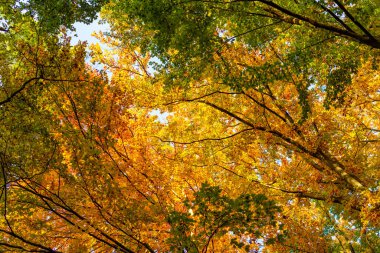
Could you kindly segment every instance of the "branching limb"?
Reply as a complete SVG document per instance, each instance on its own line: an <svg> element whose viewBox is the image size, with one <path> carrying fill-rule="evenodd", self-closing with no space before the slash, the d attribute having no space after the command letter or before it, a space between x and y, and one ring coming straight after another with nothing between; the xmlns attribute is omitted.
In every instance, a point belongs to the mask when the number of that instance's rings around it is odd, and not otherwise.
<svg viewBox="0 0 380 253"><path fill-rule="evenodd" d="M0 106L9 102L17 95L23 91L27 86L29 84L34 81L40 80L42 78L40 77L33 77L23 83L20 87L20 88L15 91L5 99L1 101L0 102Z"/></svg>
<svg viewBox="0 0 380 253"><path fill-rule="evenodd" d="M376 40L369 31L362 26L351 14L339 0L333 0L338 6L352 22L364 32L367 36L373 40Z"/></svg>
<svg viewBox="0 0 380 253"><path fill-rule="evenodd" d="M206 138L198 140L196 140L188 142L182 142L170 140L164 140L161 138L157 136L153 136L156 138L160 140L161 142L178 144L185 145L191 144L208 141L219 141L231 138L238 135L248 131L255 130L251 128L247 128L249 129L245 129L231 135L223 137L217 138Z"/></svg>
<svg viewBox="0 0 380 253"><path fill-rule="evenodd" d="M327 12L339 23L347 30L351 32L354 32L348 25L343 22L345 21L343 21L333 12L325 6L318 1L313 1L317 4L324 10Z"/></svg>

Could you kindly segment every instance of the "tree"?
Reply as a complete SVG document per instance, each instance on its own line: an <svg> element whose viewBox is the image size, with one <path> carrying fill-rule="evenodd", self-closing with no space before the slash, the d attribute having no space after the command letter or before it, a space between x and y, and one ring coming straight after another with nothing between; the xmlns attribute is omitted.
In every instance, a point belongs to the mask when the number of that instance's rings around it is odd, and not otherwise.
<svg viewBox="0 0 380 253"><path fill-rule="evenodd" d="M185 176L192 166L169 158L176 152L171 145L162 143L151 135L160 132L161 124L150 116L150 108L136 107L134 95L126 92L125 80L140 88L149 84L150 77L145 74L146 58L134 56L136 50L124 50L120 57L126 56L122 61L126 66L119 75L115 70L113 80L109 82L105 72L92 69L85 62L85 43L71 47L69 37L63 37L58 44L54 37L41 37L35 45L23 44L19 48L20 57L14 66L8 65L11 75L7 76L0 109L2 114L1 158L2 180L0 239L0 249L15 252L26 251L49 252L117 251L124 252L153 252L157 249L168 251L171 245L168 238L175 237L176 223L172 218L181 210L186 210L185 199L204 192L200 190L202 184L213 172L198 174L194 172ZM261 195L247 194L236 198L224 196L219 193L212 197L222 203L227 199L229 204L221 206L242 216L252 213L262 215L247 223L251 228L238 227L241 234L255 226L257 235L276 235L279 224L273 219L280 214L280 208ZM216 239L230 232L226 229L217 233ZM199 181L187 185L182 179ZM142 64L136 68L136 60ZM209 189L223 189L221 186ZM11 95L5 94L9 88ZM235 242L240 247L241 243Z"/></svg>
<svg viewBox="0 0 380 253"><path fill-rule="evenodd" d="M379 252L379 129L379 77L377 49L369 49L368 40L376 46L376 30L370 27L376 8L362 8L363 1L356 5L345 2L343 7L356 17L355 11L364 11L359 23L372 34L373 40L349 17L339 13L344 9L336 3L315 2L306 9L296 2L281 1L231 2L188 2L179 8L172 2L131 2L122 10L123 1L112 1L102 10L113 29L111 33L97 35L109 48L105 51L98 45L90 46L92 61L100 63L101 69L95 69L86 63L86 43L71 46L63 28L61 35L44 31L34 19L21 15L27 22L20 21L9 31L2 33L0 104L0 163L1 169L0 218L0 250L11 252L184 252L237 252L252 251L275 252ZM328 39L331 31L322 27L310 28L302 22L282 32L292 20L277 5L329 26L352 32L348 36L335 32L334 38ZM168 8L172 12L156 15L178 28L165 35L155 26L166 25L152 19L156 8ZM261 34L243 33L253 24L262 26ZM243 23L247 10L260 13ZM151 69L151 62L167 67ZM310 41L301 36L300 32L309 33ZM132 11L135 6L145 7L145 14L139 9ZM292 36L291 31L298 31L297 36ZM154 56L161 56L159 63Z"/></svg>
<svg viewBox="0 0 380 253"><path fill-rule="evenodd" d="M114 1L109 6L109 16L120 21L114 24L115 29L121 24L125 29L125 35L120 39L131 40L160 59L162 63L161 70L172 75L167 79L168 85L186 85L190 79L196 79L205 66L212 66L223 78L225 83L236 89L251 87L258 88L261 83L272 83L278 80L292 82L290 73L308 76L303 84L295 83L300 102L304 109L304 118L308 114L307 92L309 87L326 85L325 106L335 105L341 102L345 89L352 82L349 73L355 73L360 66L359 57L372 57L375 52L371 48L379 48L379 32L377 21L379 6L373 1L242 1L160 1ZM251 65L246 66L244 76L249 78L229 80L229 70L234 64L228 61L222 53L224 48L237 41L244 43L249 49L265 51L269 50L279 52L273 45L286 47L274 60L259 68L255 68ZM149 37L144 33L139 34L140 28L149 32Z"/></svg>
<svg viewBox="0 0 380 253"><path fill-rule="evenodd" d="M275 198L283 207L284 215L280 220L288 231L288 240L265 248L279 251L300 250L315 252L341 250L362 251L366 249L376 252L378 224L378 173L376 167L379 158L375 155L378 145L377 136L378 125L376 113L377 108L378 72L374 67L372 62L362 58L361 68L356 75L352 75L353 83L347 91L341 107L326 109L322 99L327 92L325 88L316 86L309 90L310 116L304 120L302 107L294 96L297 90L293 82L278 81L273 83L262 84L257 88L233 89L224 83L218 72L213 72L212 66L203 70L198 79L190 82L187 88L165 88L166 75L155 74L151 83L143 86L134 82L125 82L127 76L134 75L125 63L125 59L136 59L136 53L122 57L122 52L132 45L119 41L120 34L115 33L115 52L119 57L117 62L112 56L105 57L102 61L118 78L116 82L135 98L135 105L150 110L159 108L163 112L169 112L168 121L157 138L165 143L172 144L176 151L175 159L183 164L190 164L198 170L199 176L204 176L204 170L212 170L212 179L234 191L249 191L253 184L255 193L264 193ZM229 69L229 80L239 80L247 65L258 68L276 58L279 54L270 50L263 52L250 50L242 43L235 43L222 51L226 61L236 64ZM292 74L294 82L304 82L306 77ZM191 173L187 172L182 178L187 178Z"/></svg>

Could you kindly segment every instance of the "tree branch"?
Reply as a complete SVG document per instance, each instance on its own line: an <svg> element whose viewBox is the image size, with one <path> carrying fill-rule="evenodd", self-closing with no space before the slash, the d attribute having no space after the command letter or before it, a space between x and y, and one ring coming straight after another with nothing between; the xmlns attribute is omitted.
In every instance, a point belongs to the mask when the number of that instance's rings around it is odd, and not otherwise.
<svg viewBox="0 0 380 253"><path fill-rule="evenodd" d="M317 1L313 1L317 4L324 10L327 12L338 22L347 30L351 32L354 32L351 28L340 19L336 14L326 7L319 2Z"/></svg>
<svg viewBox="0 0 380 253"><path fill-rule="evenodd" d="M152 136L158 139L162 142L168 143L172 143L184 145L192 144L207 141L218 141L228 139L240 134L244 132L254 130L253 128L247 128L249 129L245 129L231 135L223 137L217 138L203 138L205 139L196 140L188 142L181 142L170 140L164 140L161 138L157 136Z"/></svg>
<svg viewBox="0 0 380 253"><path fill-rule="evenodd" d="M20 88L15 91L9 96L4 100L2 101L0 101L0 106L11 101L14 97L25 89L27 85L33 81L35 81L41 79L41 77L35 77L33 78L32 78L24 82L20 87Z"/></svg>
<svg viewBox="0 0 380 253"><path fill-rule="evenodd" d="M227 110L207 101L202 100L197 102L206 104L234 118L252 128L252 130L256 130L269 133L281 139L294 147L296 151L298 150L304 152L304 153L320 160L321 161L347 183L353 190L357 190L361 191L365 189L365 185L359 178L352 174L347 172L344 166L337 160L319 149L315 152L308 149L304 146L298 142L286 136L280 132L276 130L272 130L261 126L256 126L250 122Z"/></svg>
<svg viewBox="0 0 380 253"><path fill-rule="evenodd" d="M332 32L341 36L350 38L359 42L360 43L368 45L374 48L380 49L380 42L367 32L366 31L366 36L361 35L354 32L319 22L313 19L301 15L293 12L269 0L254 0L264 4L271 7L264 10L275 15L280 19L288 23L293 24L297 24L299 25L301 21L308 23L315 27ZM290 17L288 17L281 15L280 13L284 14ZM360 25L362 27L358 22L355 22L356 25ZM278 11L281 13L276 12Z"/></svg>
<svg viewBox="0 0 380 253"><path fill-rule="evenodd" d="M351 14L344 6L339 0L333 0L338 6L346 15L353 23L357 26L370 38L375 41L377 41L376 40L369 31L362 26Z"/></svg>

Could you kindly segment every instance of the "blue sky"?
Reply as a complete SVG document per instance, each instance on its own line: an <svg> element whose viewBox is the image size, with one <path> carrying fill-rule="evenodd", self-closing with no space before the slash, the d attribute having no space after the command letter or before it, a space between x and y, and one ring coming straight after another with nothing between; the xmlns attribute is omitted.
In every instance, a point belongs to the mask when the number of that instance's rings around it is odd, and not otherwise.
<svg viewBox="0 0 380 253"><path fill-rule="evenodd" d="M99 19L96 20L91 23L92 24L87 25L83 23L75 23L74 26L76 29L76 31L72 33L72 44L77 44L78 41L86 41L90 44L99 42L97 39L90 35L94 32L101 31L105 31L109 30L109 28L108 24L99 24ZM76 34L77 36L74 35Z"/></svg>

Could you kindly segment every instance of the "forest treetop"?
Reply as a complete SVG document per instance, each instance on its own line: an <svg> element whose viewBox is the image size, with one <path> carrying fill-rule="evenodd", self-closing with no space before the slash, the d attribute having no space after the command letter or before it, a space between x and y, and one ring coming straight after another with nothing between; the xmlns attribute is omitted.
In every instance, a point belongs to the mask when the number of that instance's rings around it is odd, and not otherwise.
<svg viewBox="0 0 380 253"><path fill-rule="evenodd" d="M307 103L307 90L318 82L320 86L325 85L326 92L325 107L339 103L344 95L343 91L351 82L350 73L356 72L362 58L370 58L380 47L380 5L374 1L342 1L338 0L330 1L309 0L305 1L253 1L249 0L229 1L202 1L159 0L155 1L114 1L105 8L110 10L110 14L106 14L114 21L113 26L116 30L118 25L122 24L124 31L122 38L142 48L144 52L149 52L160 59L161 66L156 67L172 75L167 84L186 85L190 79L196 79L205 67L210 65L219 72L223 82L236 89L259 87L263 83L289 79L289 75L284 74L284 68L295 74L309 76L302 85L297 83L300 101L304 108L304 117L310 109ZM249 81L229 77L230 68L234 68L228 61L224 61L222 52L226 47L233 46L233 42L241 42L248 48L259 53L268 50L281 50L276 59L260 67L247 66L241 75L250 76ZM276 48L286 43L286 50ZM327 80L326 84L321 80Z"/></svg>
<svg viewBox="0 0 380 253"><path fill-rule="evenodd" d="M379 6L375 1L325 0L229 1L167 0L53 1L1 1L0 67L0 252L123 252L127 253L182 252L201 253L214 252L380 252L380 131ZM98 12L112 30L95 35L105 46L83 42L73 46L67 33L75 22L92 22Z"/></svg>

